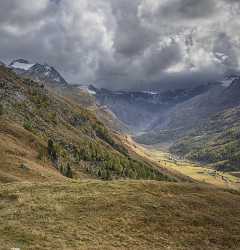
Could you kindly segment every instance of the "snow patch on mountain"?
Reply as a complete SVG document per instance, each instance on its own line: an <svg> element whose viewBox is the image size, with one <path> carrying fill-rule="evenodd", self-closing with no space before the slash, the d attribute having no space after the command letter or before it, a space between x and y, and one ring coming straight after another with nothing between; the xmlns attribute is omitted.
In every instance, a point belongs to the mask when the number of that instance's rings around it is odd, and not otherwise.
<svg viewBox="0 0 240 250"><path fill-rule="evenodd" d="M29 70L33 65L34 67L34 64L22 63L16 62L12 64L11 65L12 68L26 70L26 71Z"/></svg>
<svg viewBox="0 0 240 250"><path fill-rule="evenodd" d="M18 74L26 76L31 78L36 81L38 81L52 85L56 86L59 85L65 85L69 84L66 81L55 68L48 65L49 64L32 63L24 59L19 59L12 61L9 66L12 69Z"/></svg>
<svg viewBox="0 0 240 250"><path fill-rule="evenodd" d="M153 91L143 91L141 92L147 94L152 95L156 95L160 93Z"/></svg>
<svg viewBox="0 0 240 250"><path fill-rule="evenodd" d="M96 95L96 91L93 90L88 87L90 86L84 85L80 85L78 88L84 92L89 94L92 95Z"/></svg>

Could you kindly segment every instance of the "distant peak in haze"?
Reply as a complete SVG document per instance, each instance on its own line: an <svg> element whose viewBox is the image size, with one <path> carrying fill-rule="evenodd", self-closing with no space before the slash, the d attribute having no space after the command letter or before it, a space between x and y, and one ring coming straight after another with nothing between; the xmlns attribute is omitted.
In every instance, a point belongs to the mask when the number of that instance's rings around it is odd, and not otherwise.
<svg viewBox="0 0 240 250"><path fill-rule="evenodd" d="M65 85L69 84L66 81L58 71L53 67L48 65L47 63L41 64L37 62L29 62L28 60L24 59L20 58L22 59L17 59L12 61L9 65L10 69L11 68L18 74L30 77L35 80L47 83L51 85Z"/></svg>
<svg viewBox="0 0 240 250"><path fill-rule="evenodd" d="M14 69L22 70L26 71L30 69L34 64L35 63L31 63L27 60L23 59L16 59L18 60L14 60L9 64L9 68L10 67Z"/></svg>

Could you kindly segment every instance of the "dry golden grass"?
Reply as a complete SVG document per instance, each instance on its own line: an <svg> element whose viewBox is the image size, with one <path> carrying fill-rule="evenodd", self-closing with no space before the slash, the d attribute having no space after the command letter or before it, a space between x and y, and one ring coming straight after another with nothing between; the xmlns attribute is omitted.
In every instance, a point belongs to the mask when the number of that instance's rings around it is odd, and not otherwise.
<svg viewBox="0 0 240 250"><path fill-rule="evenodd" d="M0 182L8 183L6 182L23 181L64 181L65 179L56 169L52 167L51 163L47 161L47 159L45 163L37 160L38 156L38 150L39 146L45 144L42 140L15 123L6 121L0 121ZM28 167L27 169L21 168L22 163Z"/></svg>
<svg viewBox="0 0 240 250"><path fill-rule="evenodd" d="M165 175L173 176L175 177L177 181L182 182L199 183L190 176L180 173L180 172L170 168L167 168L165 165L159 164L159 162L155 157L151 156L149 150L145 147L144 146L137 143L128 135L119 133L115 133L115 135L122 143L128 150L129 152L137 158L150 163L155 168L157 168L161 170L161 172L167 174Z"/></svg>
<svg viewBox="0 0 240 250"><path fill-rule="evenodd" d="M240 249L240 193L217 189L202 185L188 184L173 184L150 181L118 181L112 182L90 181L72 182L62 184L58 183L50 184L5 184L0 186L0 249L8 249L15 247L31 250L42 249L132 249L206 249L213 250Z"/></svg>

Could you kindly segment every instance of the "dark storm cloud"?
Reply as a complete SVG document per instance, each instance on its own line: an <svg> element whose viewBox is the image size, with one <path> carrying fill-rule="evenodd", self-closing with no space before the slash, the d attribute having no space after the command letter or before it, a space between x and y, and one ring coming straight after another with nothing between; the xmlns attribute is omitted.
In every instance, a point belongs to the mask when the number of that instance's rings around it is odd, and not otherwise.
<svg viewBox="0 0 240 250"><path fill-rule="evenodd" d="M142 75L142 79L149 80L157 78L158 80L160 74L171 66L181 61L182 57L181 50L180 46L173 40L171 40L168 45L163 47L164 48L158 48L160 47L156 45L149 49L148 52L144 58L143 56L141 63ZM147 76L147 78L144 77Z"/></svg>
<svg viewBox="0 0 240 250"><path fill-rule="evenodd" d="M99 83L106 87L111 88L118 88L119 85L122 88L128 88L130 83L130 87L135 88L147 88L151 81L160 80L162 72L170 66L175 64L181 61L182 57L181 50L178 44L172 39L169 43L162 48L160 48L158 44L155 44L145 50L143 55L136 57L135 60L131 60L131 59L117 55L115 59L118 63L113 63L113 61L101 60L99 66L97 73Z"/></svg>
<svg viewBox="0 0 240 250"><path fill-rule="evenodd" d="M179 12L185 17L190 18L201 18L206 17L213 14L215 9L216 9L216 3L215 5L214 1L204 0L198 1L200 0L182 0L179 8Z"/></svg>
<svg viewBox="0 0 240 250"><path fill-rule="evenodd" d="M141 1L136 0L136 1L123 0L121 1L112 1L111 6L112 4L112 9L116 22L116 35L114 38L114 47L116 50L116 52L128 57L129 56L133 56L137 55L141 53L156 40L156 34L145 27L141 25L138 15L138 7Z"/></svg>
<svg viewBox="0 0 240 250"><path fill-rule="evenodd" d="M200 18L200 19L208 17L215 14L216 8L216 2L212 0L179 0L165 1L163 0L154 11L157 16L162 20L167 19L167 20L178 21L182 22L182 19L196 19ZM152 18L151 14L149 18ZM147 9L146 12L148 11Z"/></svg>
<svg viewBox="0 0 240 250"><path fill-rule="evenodd" d="M236 32L240 27L238 19L239 11L239 3L235 0L135 0L97 0L93 1L83 0L40 0L36 1L26 0L9 0L0 2L0 59L7 61L21 57L34 61L47 62L57 67L71 83L91 83L110 88L165 88L183 85L197 84L199 78L203 81L215 78L230 68L239 68L240 35Z"/></svg>

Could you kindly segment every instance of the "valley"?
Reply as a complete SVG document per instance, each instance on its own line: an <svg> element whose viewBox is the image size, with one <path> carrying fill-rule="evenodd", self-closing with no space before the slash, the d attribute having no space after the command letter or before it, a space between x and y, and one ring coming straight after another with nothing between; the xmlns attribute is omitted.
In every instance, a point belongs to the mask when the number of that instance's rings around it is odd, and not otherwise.
<svg viewBox="0 0 240 250"><path fill-rule="evenodd" d="M240 134L240 122L239 118L240 110L240 104L239 100L240 90L240 75L228 75L217 81L186 89L180 89L168 91L140 91L136 92L128 91L112 91L104 89L98 89L89 85L89 89L94 91L93 97L95 97L97 104L105 107L111 111L124 125L123 132L132 134L133 138L137 143L147 145L170 144L169 151L170 153L193 162L201 162L202 165L207 165L211 169L226 173L233 173L237 176L240 169L240 146L239 142Z"/></svg>
<svg viewBox="0 0 240 250"><path fill-rule="evenodd" d="M172 154L163 146L158 144L159 145L148 146L150 145L142 145L135 142L129 135L128 135L124 137L125 143L134 151L138 154L154 162L159 165L159 167L166 169L171 172L175 173L177 172L185 176L187 176L198 182L210 184L218 187L225 188L235 189L240 190L240 178L229 173L217 171L212 168L206 164L205 165L184 159Z"/></svg>

